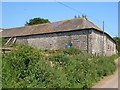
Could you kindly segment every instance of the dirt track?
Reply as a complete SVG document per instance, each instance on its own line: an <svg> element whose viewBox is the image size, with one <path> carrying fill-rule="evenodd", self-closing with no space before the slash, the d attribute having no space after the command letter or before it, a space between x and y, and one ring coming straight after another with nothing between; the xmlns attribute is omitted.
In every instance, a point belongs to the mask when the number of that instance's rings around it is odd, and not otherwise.
<svg viewBox="0 0 120 90"><path fill-rule="evenodd" d="M113 75L105 77L105 78L100 81L94 86L91 88L118 88L118 75L120 79L120 75L117 73L120 72L120 58L118 59L116 59L115 62L117 66L117 69ZM119 65L118 63L119 61Z"/></svg>

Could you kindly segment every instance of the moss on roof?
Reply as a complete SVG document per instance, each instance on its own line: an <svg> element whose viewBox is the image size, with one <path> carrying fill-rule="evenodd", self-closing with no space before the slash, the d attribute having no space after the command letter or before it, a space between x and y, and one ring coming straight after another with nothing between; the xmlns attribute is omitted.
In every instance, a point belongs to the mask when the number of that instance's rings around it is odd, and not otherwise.
<svg viewBox="0 0 120 90"><path fill-rule="evenodd" d="M88 20L87 20L84 18L73 18L75 19L65 20L59 21L50 23L40 24L28 26L14 28L4 29L2 32L2 36L5 37L20 36L30 35L37 34L42 34L47 33L58 32L63 31L61 32L66 31L76 30L80 29L78 30L83 29L94 28L98 30L102 31L101 29L94 24Z"/></svg>

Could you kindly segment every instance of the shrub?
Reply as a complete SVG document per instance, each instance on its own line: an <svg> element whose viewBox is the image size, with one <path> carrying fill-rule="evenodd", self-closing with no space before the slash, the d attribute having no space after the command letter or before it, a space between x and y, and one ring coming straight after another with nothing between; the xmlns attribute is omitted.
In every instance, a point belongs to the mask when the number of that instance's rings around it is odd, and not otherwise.
<svg viewBox="0 0 120 90"><path fill-rule="evenodd" d="M86 89L84 88L89 88L97 81L102 77L108 75L112 74L115 70L115 66L114 59L118 56L114 55L110 57L97 57L84 53L79 50L75 49L69 49L54 51L46 51L37 49L27 46L17 46L15 47L17 50L7 54L4 54L2 60L3 60L2 67L3 68L2 73L3 74L2 77L3 87L6 88L81 88Z"/></svg>
<svg viewBox="0 0 120 90"><path fill-rule="evenodd" d="M6 39L2 38L0 38L0 46L2 46L8 41Z"/></svg>
<svg viewBox="0 0 120 90"><path fill-rule="evenodd" d="M78 49L74 48L70 48L68 49L64 49L63 52L64 54L75 55L83 53Z"/></svg>

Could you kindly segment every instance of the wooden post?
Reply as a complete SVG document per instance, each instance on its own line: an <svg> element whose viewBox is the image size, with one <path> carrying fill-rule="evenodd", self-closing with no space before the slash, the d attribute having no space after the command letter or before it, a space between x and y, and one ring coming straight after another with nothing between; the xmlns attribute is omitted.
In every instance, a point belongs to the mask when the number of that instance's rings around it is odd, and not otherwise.
<svg viewBox="0 0 120 90"><path fill-rule="evenodd" d="M104 20L103 23L103 56L105 54L104 51Z"/></svg>

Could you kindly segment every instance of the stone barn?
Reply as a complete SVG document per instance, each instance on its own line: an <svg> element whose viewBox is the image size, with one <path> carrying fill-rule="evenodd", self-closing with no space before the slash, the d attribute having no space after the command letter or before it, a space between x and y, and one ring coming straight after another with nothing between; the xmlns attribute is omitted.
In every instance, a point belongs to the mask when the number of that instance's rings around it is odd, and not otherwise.
<svg viewBox="0 0 120 90"><path fill-rule="evenodd" d="M115 42L110 35L105 32L104 32L98 27L94 24L85 18L73 18L75 19L68 20L64 20L50 23L33 25L29 26L20 27L7 29L3 29L2 33L2 37L8 39L8 40L7 44L11 42L14 43L22 44L31 46L43 49L55 49L53 50L61 49L65 49L66 47L66 45L70 45L71 48L77 48L81 50L92 54L99 55L104 55L108 56L114 54L116 54L116 44Z"/></svg>

